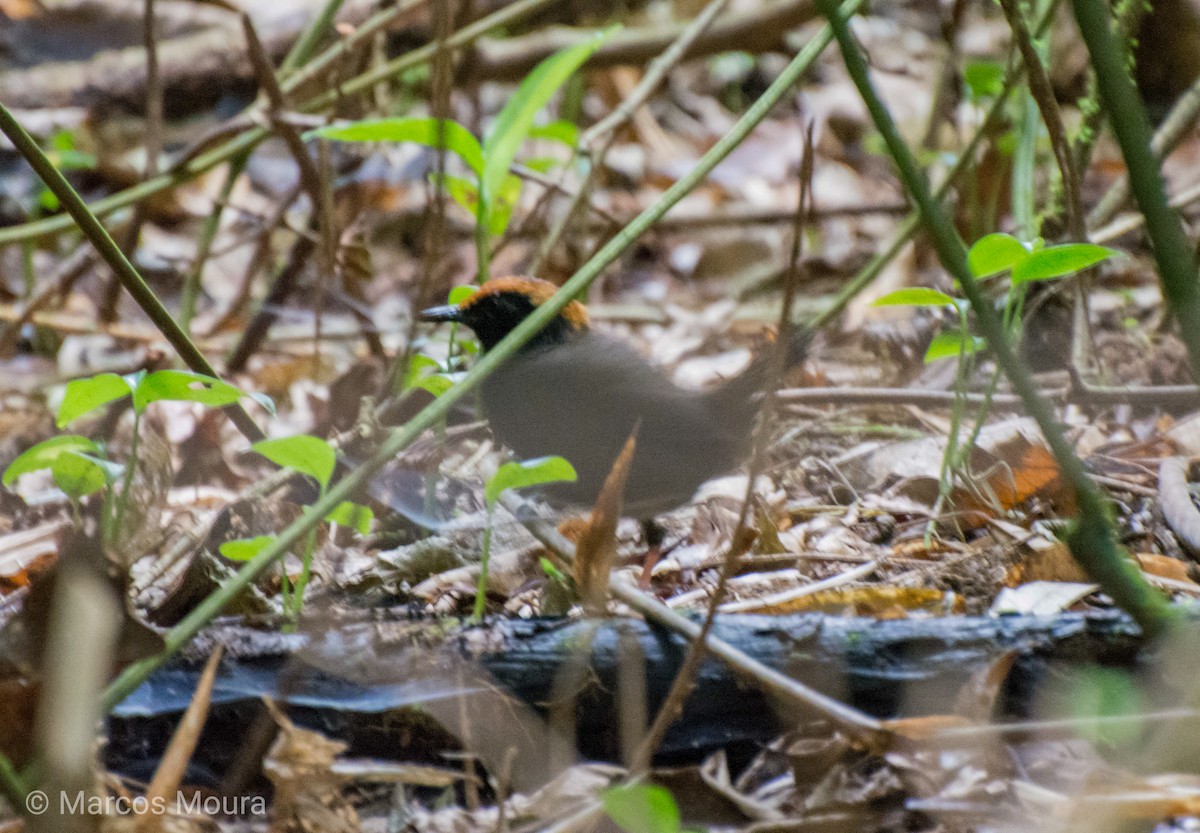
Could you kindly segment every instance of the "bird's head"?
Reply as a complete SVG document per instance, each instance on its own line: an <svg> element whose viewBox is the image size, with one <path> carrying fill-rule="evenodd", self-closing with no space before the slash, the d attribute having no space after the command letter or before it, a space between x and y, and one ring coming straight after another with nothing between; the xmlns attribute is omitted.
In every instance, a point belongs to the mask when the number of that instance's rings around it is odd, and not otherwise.
<svg viewBox="0 0 1200 833"><path fill-rule="evenodd" d="M557 291L558 287L545 280L521 277L502 277L487 281L473 294L460 304L435 307L424 310L418 316L424 321L461 323L474 331L485 351L489 350ZM527 343L525 347L543 346L565 342L587 330L588 320L585 307L577 301L572 300L536 335Z"/></svg>

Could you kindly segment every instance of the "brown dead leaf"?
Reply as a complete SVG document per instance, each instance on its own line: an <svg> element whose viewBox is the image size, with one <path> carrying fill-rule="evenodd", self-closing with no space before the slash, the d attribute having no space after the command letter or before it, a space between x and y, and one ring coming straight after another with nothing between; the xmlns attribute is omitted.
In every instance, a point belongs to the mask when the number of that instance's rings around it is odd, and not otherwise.
<svg viewBox="0 0 1200 833"><path fill-rule="evenodd" d="M0 536L0 596L31 584L54 564L59 548L59 535L67 525L65 521L42 524L35 528Z"/></svg>
<svg viewBox="0 0 1200 833"><path fill-rule="evenodd" d="M1190 576L1188 565L1182 561L1163 555L1151 553L1134 553L1133 557L1143 572L1157 577L1195 584L1194 579Z"/></svg>
<svg viewBox="0 0 1200 833"><path fill-rule="evenodd" d="M955 713L970 721L979 722L987 722L992 718L1001 687L1007 679L1014 663L1022 652L1013 648L993 660L986 666L973 674L959 692L955 705Z"/></svg>
<svg viewBox="0 0 1200 833"><path fill-rule="evenodd" d="M636 425L607 476L584 531L578 540L573 573L583 607L590 613L597 614L604 610L608 591L608 581L616 556L617 547L616 528L621 516L625 485L635 449L637 430Z"/></svg>
<svg viewBox="0 0 1200 833"><path fill-rule="evenodd" d="M974 725L972 721L960 715L929 715L920 717L892 719L884 722L885 729L902 738L913 741L923 741L935 737L946 729L962 728Z"/></svg>
<svg viewBox="0 0 1200 833"><path fill-rule="evenodd" d="M986 473L983 481L970 490L960 488L954 492L954 503L963 513L965 523L981 524L995 514L1010 511L1036 496L1049 501L1064 515L1075 515L1074 494L1062 480L1057 461L1045 445L1031 442L1022 434L1016 434L1007 442L996 447L992 452L997 461Z"/></svg>
<svg viewBox="0 0 1200 833"><path fill-rule="evenodd" d="M1089 578L1075 560L1066 544L1062 542L1055 542L1050 546L1033 552L1025 560L1009 569L1003 582L1005 586L1013 588L1026 583L1037 581L1060 582L1088 582Z"/></svg>
<svg viewBox="0 0 1200 833"><path fill-rule="evenodd" d="M774 615L811 612L848 616L869 616L886 619L905 618L912 612L943 614L962 611L963 601L955 594L929 588L873 586L834 589L823 591L781 602L766 604L760 607L742 606L738 612Z"/></svg>

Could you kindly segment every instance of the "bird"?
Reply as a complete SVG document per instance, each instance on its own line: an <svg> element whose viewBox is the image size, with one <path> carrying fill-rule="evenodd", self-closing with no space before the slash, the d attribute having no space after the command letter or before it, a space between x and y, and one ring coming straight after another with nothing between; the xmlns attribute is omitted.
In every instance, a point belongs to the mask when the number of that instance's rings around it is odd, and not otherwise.
<svg viewBox="0 0 1200 833"><path fill-rule="evenodd" d="M654 518L686 503L704 482L734 469L750 455L755 421L761 409L761 392L773 369L772 351L763 351L741 374L703 391L680 388L624 340L591 328L585 306L573 299L540 331L481 382L481 404L495 438L522 459L559 455L573 465L578 479L549 486L542 495L553 507L592 507L617 456L636 426L636 447L626 482L623 510L627 517L638 518L651 549L661 546L665 532ZM472 329L486 353L558 290L553 283L537 278L509 276L490 279L461 303L423 309L418 317L425 322L454 322ZM784 365L791 366L803 359L808 335L798 330L788 341Z"/></svg>

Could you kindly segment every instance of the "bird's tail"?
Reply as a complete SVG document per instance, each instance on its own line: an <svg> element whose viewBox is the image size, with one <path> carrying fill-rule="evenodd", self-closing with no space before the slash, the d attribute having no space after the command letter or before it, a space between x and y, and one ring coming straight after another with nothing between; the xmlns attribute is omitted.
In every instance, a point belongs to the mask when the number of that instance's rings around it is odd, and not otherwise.
<svg viewBox="0 0 1200 833"><path fill-rule="evenodd" d="M751 397L760 392L772 381L773 374L779 371L785 373L803 362L806 357L812 337L811 331L806 328L793 326L783 335L782 344L778 338L773 339L771 344L760 352L742 374L726 383L724 389L732 389L729 394ZM781 364L777 364L780 350L783 354Z"/></svg>

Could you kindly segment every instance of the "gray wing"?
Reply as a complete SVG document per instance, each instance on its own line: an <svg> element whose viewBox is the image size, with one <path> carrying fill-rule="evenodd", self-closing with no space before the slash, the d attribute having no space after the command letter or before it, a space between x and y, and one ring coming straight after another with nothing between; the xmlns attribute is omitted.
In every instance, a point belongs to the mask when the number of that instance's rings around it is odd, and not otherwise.
<svg viewBox="0 0 1200 833"><path fill-rule="evenodd" d="M643 505L650 515L684 502L701 482L736 465L750 426L732 432L711 411L708 400L699 393L680 389L626 344L594 334L571 343L514 357L483 384L484 405L496 437L523 458L557 454L568 458L580 475L576 486L559 488L560 496L572 502L590 504L634 425L638 425L638 445L627 491L628 510L635 515Z"/></svg>

